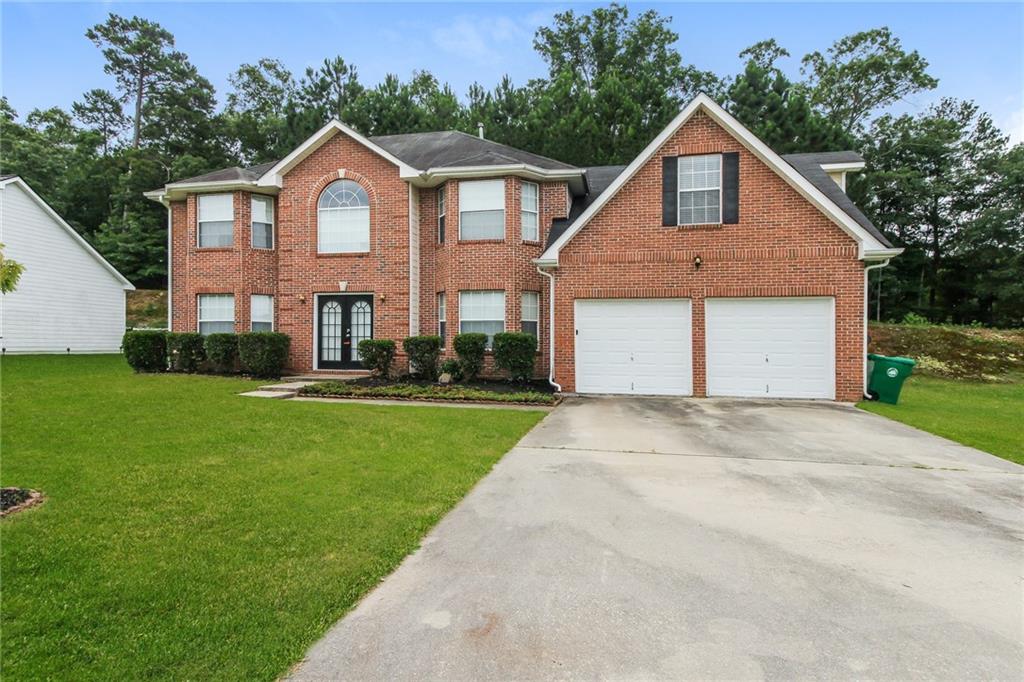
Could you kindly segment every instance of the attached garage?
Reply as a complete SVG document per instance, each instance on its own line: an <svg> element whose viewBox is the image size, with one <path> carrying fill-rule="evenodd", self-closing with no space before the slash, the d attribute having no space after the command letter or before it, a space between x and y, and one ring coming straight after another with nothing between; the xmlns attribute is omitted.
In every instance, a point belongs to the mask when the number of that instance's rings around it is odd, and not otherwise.
<svg viewBox="0 0 1024 682"><path fill-rule="evenodd" d="M835 399L835 381L834 298L710 298L705 300L707 391L708 396L826 399Z"/></svg>
<svg viewBox="0 0 1024 682"><path fill-rule="evenodd" d="M575 336L576 390L581 393L598 393L652 395L692 395L691 304L690 299L577 299L575 303Z"/></svg>

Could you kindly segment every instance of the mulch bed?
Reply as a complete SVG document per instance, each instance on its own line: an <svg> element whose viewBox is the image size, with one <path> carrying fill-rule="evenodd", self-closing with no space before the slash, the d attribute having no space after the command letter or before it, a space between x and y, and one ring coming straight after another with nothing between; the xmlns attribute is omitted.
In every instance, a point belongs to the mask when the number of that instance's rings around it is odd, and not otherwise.
<svg viewBox="0 0 1024 682"><path fill-rule="evenodd" d="M408 376L392 378L370 376L350 380L321 382L301 388L298 395L305 397L320 397L346 399L376 399L450 403L488 403L506 405L533 405L554 406L561 399L547 382L517 382L479 379L475 381L441 384Z"/></svg>
<svg viewBox="0 0 1024 682"><path fill-rule="evenodd" d="M515 393L532 392L550 394L554 393L554 389L547 381L541 380L520 383L504 380L477 379L471 382L454 382L447 385L498 393ZM413 385L426 387L440 384L408 375L396 378L388 378L373 376L366 376L346 381L348 384L372 388Z"/></svg>
<svg viewBox="0 0 1024 682"><path fill-rule="evenodd" d="M29 489L25 489L14 487L5 487L0 490L0 517L2 517L18 512L41 503L45 499L41 492Z"/></svg>

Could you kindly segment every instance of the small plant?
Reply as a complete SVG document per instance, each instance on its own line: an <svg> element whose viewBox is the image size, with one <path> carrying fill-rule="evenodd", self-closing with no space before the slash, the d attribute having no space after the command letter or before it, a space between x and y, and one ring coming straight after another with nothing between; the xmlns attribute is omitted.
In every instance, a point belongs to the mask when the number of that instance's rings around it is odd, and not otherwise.
<svg viewBox="0 0 1024 682"><path fill-rule="evenodd" d="M238 354L240 362L243 368L254 376L262 378L276 378L280 377L287 362L290 346L290 337L286 334L274 332L252 332L239 334L238 339Z"/></svg>
<svg viewBox="0 0 1024 682"><path fill-rule="evenodd" d="M912 311L906 313L903 318L902 324L909 326L927 326L932 323L925 317Z"/></svg>
<svg viewBox="0 0 1024 682"><path fill-rule="evenodd" d="M459 362L455 358L450 358L443 361L440 366L440 374L449 374L453 381L462 381L462 374Z"/></svg>
<svg viewBox="0 0 1024 682"><path fill-rule="evenodd" d="M212 366L212 370L217 373L233 373L237 370L238 350L238 336L233 333L214 333L205 337L205 347L206 355Z"/></svg>
<svg viewBox="0 0 1024 682"><path fill-rule="evenodd" d="M169 368L174 371L185 372L197 372L206 357L204 339L199 333L183 332L181 333L166 333L166 339L167 363Z"/></svg>
<svg viewBox="0 0 1024 682"><path fill-rule="evenodd" d="M166 332L147 330L143 331L129 330L123 335L122 347L125 358L129 365L137 372L161 372L167 369L167 360Z"/></svg>
<svg viewBox="0 0 1024 682"><path fill-rule="evenodd" d="M513 381L522 382L528 381L533 374L537 345L537 338L531 334L519 332L503 332L494 335L494 360L496 366L509 372L510 377Z"/></svg>
<svg viewBox="0 0 1024 682"><path fill-rule="evenodd" d="M390 375L391 368L396 352L396 345L394 341L383 339L363 339L358 346L359 355L363 366L379 376L386 377Z"/></svg>
<svg viewBox="0 0 1024 682"><path fill-rule="evenodd" d="M409 337L403 340L403 349L409 358L411 371L430 381L436 380L438 373L438 364L441 351L441 340L439 336L428 336Z"/></svg>
<svg viewBox="0 0 1024 682"><path fill-rule="evenodd" d="M487 342L487 335L482 333L465 333L454 336L453 346L458 358L462 375L465 379L472 381L477 377L482 369Z"/></svg>

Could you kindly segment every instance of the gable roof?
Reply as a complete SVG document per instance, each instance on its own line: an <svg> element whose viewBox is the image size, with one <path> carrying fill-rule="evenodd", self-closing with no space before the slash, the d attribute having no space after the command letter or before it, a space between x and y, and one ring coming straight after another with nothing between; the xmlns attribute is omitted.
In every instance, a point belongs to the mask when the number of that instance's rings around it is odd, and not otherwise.
<svg viewBox="0 0 1024 682"><path fill-rule="evenodd" d="M541 169L560 170L579 170L572 165L459 131L413 133L370 137L369 140L382 147L415 168L423 169L477 166L501 166L513 164L527 164Z"/></svg>
<svg viewBox="0 0 1024 682"><path fill-rule="evenodd" d="M703 112L729 133L806 199L854 239L858 243L859 256L863 259L892 257L901 252L881 241L844 210L831 198L773 151L712 99L703 93L696 96L613 181L606 191L602 193L550 244L536 261L540 265L557 265L559 252L644 165L650 161L671 136L698 112Z"/></svg>
<svg viewBox="0 0 1024 682"><path fill-rule="evenodd" d="M12 175L0 176L0 188L5 188L10 185L17 185L59 226L69 233L78 244L120 282L125 290L134 290L135 286L105 259L69 224L51 207L19 176Z"/></svg>
<svg viewBox="0 0 1024 682"><path fill-rule="evenodd" d="M272 162L260 164L248 167L231 167L180 180L169 184L173 185L182 184L192 184L218 182L255 182L272 167L278 162L273 160Z"/></svg>
<svg viewBox="0 0 1024 682"><path fill-rule="evenodd" d="M547 245L549 245L558 239L565 230L609 187L614 180L627 166L621 165L609 166L584 167L588 188L588 192L584 195L574 197L567 217L554 219L548 233Z"/></svg>

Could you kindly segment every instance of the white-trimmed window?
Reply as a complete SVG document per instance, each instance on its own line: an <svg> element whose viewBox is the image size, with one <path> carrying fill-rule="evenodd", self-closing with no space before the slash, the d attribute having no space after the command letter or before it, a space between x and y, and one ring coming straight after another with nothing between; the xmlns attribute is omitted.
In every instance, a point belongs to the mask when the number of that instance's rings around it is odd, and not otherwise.
<svg viewBox="0 0 1024 682"><path fill-rule="evenodd" d="M230 294L200 294L198 298L198 332L203 335L218 333L231 333L235 332L234 313L234 296Z"/></svg>
<svg viewBox="0 0 1024 682"><path fill-rule="evenodd" d="M446 205L445 186L441 185L437 191L438 221L438 243L445 244L446 212Z"/></svg>
<svg viewBox="0 0 1024 682"><path fill-rule="evenodd" d="M521 187L521 221L522 241L539 241L539 186L535 183L523 181Z"/></svg>
<svg viewBox="0 0 1024 682"><path fill-rule="evenodd" d="M321 194L318 204L318 253L341 253L368 252L370 239L370 204L368 196L364 188L354 181L343 179L330 184Z"/></svg>
<svg viewBox="0 0 1024 682"><path fill-rule="evenodd" d="M234 219L233 194L206 194L198 196L198 212L197 247L204 248L229 247L233 246L233 225Z"/></svg>
<svg viewBox="0 0 1024 682"><path fill-rule="evenodd" d="M438 335L441 340L441 349L446 348L447 317L446 312L446 297L444 292L439 292L437 295Z"/></svg>
<svg viewBox="0 0 1024 682"><path fill-rule="evenodd" d="M531 334L539 339L539 316L540 296L538 292L529 292L523 291L521 298L521 332Z"/></svg>
<svg viewBox="0 0 1024 682"><path fill-rule="evenodd" d="M274 329L274 297L271 295L253 294L251 297L250 309L251 331L256 332L272 332Z"/></svg>
<svg viewBox="0 0 1024 682"><path fill-rule="evenodd" d="M274 198L254 194L251 198L251 246L255 249L273 249L274 245Z"/></svg>
<svg viewBox="0 0 1024 682"><path fill-rule="evenodd" d="M459 183L458 201L459 205L459 240L494 240L505 239L505 182L501 179L495 180L463 181Z"/></svg>
<svg viewBox="0 0 1024 682"><path fill-rule="evenodd" d="M492 347L494 334L503 332L505 328L504 320L505 316L505 291L461 291L459 302L460 333L483 333L488 336L487 343L488 350Z"/></svg>
<svg viewBox="0 0 1024 682"><path fill-rule="evenodd" d="M721 223L721 154L684 156L678 158L679 225L715 224Z"/></svg>

